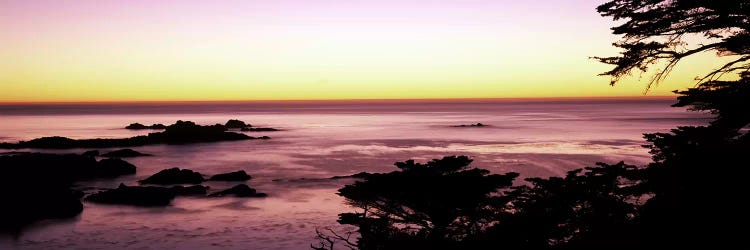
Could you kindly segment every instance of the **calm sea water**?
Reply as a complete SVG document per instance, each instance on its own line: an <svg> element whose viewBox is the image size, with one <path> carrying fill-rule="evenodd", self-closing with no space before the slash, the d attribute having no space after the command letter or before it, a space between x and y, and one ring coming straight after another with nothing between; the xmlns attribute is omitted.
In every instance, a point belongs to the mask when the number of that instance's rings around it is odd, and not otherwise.
<svg viewBox="0 0 750 250"><path fill-rule="evenodd" d="M679 125L706 124L708 116L670 107L672 99L654 100L581 100L531 101L515 100L296 102L125 104L33 105L0 105L0 140L9 142L56 135L74 138L116 138L145 134L149 131L130 131L121 128L132 122L170 124L177 120L190 120L202 124L224 123L227 119L241 119L253 125L283 129L279 132L250 133L254 135L268 135L273 139L182 145L156 145L134 148L156 156L128 159L138 167L138 174L109 181L80 183L80 187L91 191L95 187L115 187L120 183L132 184L162 169L174 167L188 168L208 175L243 169L254 177L248 185L270 195L262 199L241 199L227 198L207 199L178 197L171 206L160 208L145 208L84 203L84 211L78 218L62 221L43 221L16 237L0 236L0 249L57 249L61 248L92 249L310 249L316 227L336 226L337 213L351 211L335 193L337 189L352 180L327 180L330 176L353 174L361 171L382 172L395 170L393 162L411 159L423 161L447 155L468 155L476 159L473 165L500 173L514 170L524 177L560 175L569 170L592 165L598 161L613 163L623 160L633 164L646 164L650 159L643 145L642 133L668 130ZM456 128L451 125L478 123L492 125L484 128ZM87 149L34 151L81 153ZM226 188L219 183L210 183L213 189Z"/></svg>

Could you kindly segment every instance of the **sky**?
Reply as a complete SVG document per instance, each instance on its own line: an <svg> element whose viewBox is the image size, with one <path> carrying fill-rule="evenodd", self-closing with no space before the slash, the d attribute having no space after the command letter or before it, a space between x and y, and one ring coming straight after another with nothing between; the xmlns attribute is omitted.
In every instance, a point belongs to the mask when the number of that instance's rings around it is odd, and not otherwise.
<svg viewBox="0 0 750 250"><path fill-rule="evenodd" d="M636 75L613 87L609 86L609 78L596 75L611 68L588 57L615 55L619 52L610 45L619 39L609 29L616 23L597 14L594 8L605 0L540 0L536 1L480 0L197 0L154 1L72 0L68 1L0 0L0 102L175 101L214 100L422 99L427 98L486 98L643 96L648 77ZM712 55L700 55L681 64L667 81L648 92L648 96L670 95L672 90L693 86L695 76L719 65Z"/></svg>

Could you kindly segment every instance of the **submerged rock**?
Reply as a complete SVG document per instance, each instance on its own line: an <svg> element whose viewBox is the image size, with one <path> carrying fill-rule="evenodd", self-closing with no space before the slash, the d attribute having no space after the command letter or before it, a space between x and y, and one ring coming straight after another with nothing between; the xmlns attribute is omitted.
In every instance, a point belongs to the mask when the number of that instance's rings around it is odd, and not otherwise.
<svg viewBox="0 0 750 250"><path fill-rule="evenodd" d="M250 179L253 178L244 171L245 170L239 170L241 171L237 171L228 173L218 174L214 175L209 178L210 181L245 181Z"/></svg>
<svg viewBox="0 0 750 250"><path fill-rule="evenodd" d="M127 186L121 183L117 188L99 192L88 196L84 200L97 203L112 204L120 204L142 206L164 206L169 205L175 196L172 190L168 188L160 187Z"/></svg>
<svg viewBox="0 0 750 250"><path fill-rule="evenodd" d="M197 184L202 182L205 180L201 174L188 169L170 168L161 171L139 182L145 184L158 184L162 185L187 183L192 184Z"/></svg>
<svg viewBox="0 0 750 250"><path fill-rule="evenodd" d="M172 193L177 196L204 196L206 195L209 188L208 186L198 185L195 185L191 186L174 186L169 188Z"/></svg>
<svg viewBox="0 0 750 250"><path fill-rule="evenodd" d="M265 197L268 195L264 193L258 193L255 189L251 188L245 184L240 184L231 188L208 195L211 197L223 197L227 196L242 197Z"/></svg>
<svg viewBox="0 0 750 250"><path fill-rule="evenodd" d="M155 130L162 129L166 129L166 126L162 124L152 124L151 126L147 126L139 123L132 123L125 127L126 129L137 130L153 129Z"/></svg>
<svg viewBox="0 0 750 250"><path fill-rule="evenodd" d="M117 150L102 154L102 156L107 157L130 157L147 156L151 156L151 154L146 154L130 149L119 149L121 150Z"/></svg>

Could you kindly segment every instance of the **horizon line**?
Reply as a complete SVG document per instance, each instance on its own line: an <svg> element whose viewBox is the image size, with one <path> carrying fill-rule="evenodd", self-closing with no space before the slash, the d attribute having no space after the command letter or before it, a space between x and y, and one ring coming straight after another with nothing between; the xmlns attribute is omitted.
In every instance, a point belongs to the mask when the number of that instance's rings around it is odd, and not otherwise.
<svg viewBox="0 0 750 250"><path fill-rule="evenodd" d="M521 101L525 100L532 101L554 101L577 100L659 100L675 98L677 96L658 95L660 96L588 96L574 97L570 96L550 97L517 97L465 98L372 98L350 99L276 99L214 100L104 100L82 101L0 101L0 105L69 105L92 104L176 104L199 103L300 103L329 102L333 103L338 102L398 102L396 101L407 102L442 101L453 101L457 102L466 101Z"/></svg>

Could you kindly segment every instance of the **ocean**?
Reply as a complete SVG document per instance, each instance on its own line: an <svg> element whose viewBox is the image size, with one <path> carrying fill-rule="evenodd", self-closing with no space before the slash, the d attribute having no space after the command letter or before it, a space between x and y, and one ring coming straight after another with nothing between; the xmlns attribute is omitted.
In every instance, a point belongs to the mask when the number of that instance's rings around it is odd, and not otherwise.
<svg viewBox="0 0 750 250"><path fill-rule="evenodd" d="M348 230L336 224L337 213L353 211L336 193L337 189L355 180L328 178L362 172L386 172L396 170L392 163L411 159L423 161L448 155L468 155L474 159L472 166L488 169L495 173L518 172L521 178L562 175L570 170L592 165L596 162L645 164L651 161L641 134L651 132L665 132L677 126L707 124L711 116L671 107L674 98L631 98L624 99L486 100L322 101L257 102L94 103L72 104L0 104L0 142L14 142L46 136L63 136L71 138L118 138L147 134L147 130L125 130L125 126L133 122L171 124L178 120L187 120L202 124L224 123L229 119L240 119L255 126L279 128L278 132L246 132L253 136L267 135L273 139L178 145L154 145L132 148L155 156L126 159L138 167L137 174L110 180L78 183L78 188L90 193L100 188L113 188L122 183L131 185L163 169L175 167L191 169L208 175L243 170L254 177L247 183L258 191L270 194L267 198L176 198L169 207L149 208L85 203L81 216L67 220L42 221L33 225L19 235L0 235L0 249L211 249L307 249L314 240L316 228L333 227L339 230ZM81 153L89 149L44 150L24 149L19 151ZM226 188L230 184L210 183L212 190ZM454 127L482 122L486 127ZM119 148L99 149L104 152Z"/></svg>

